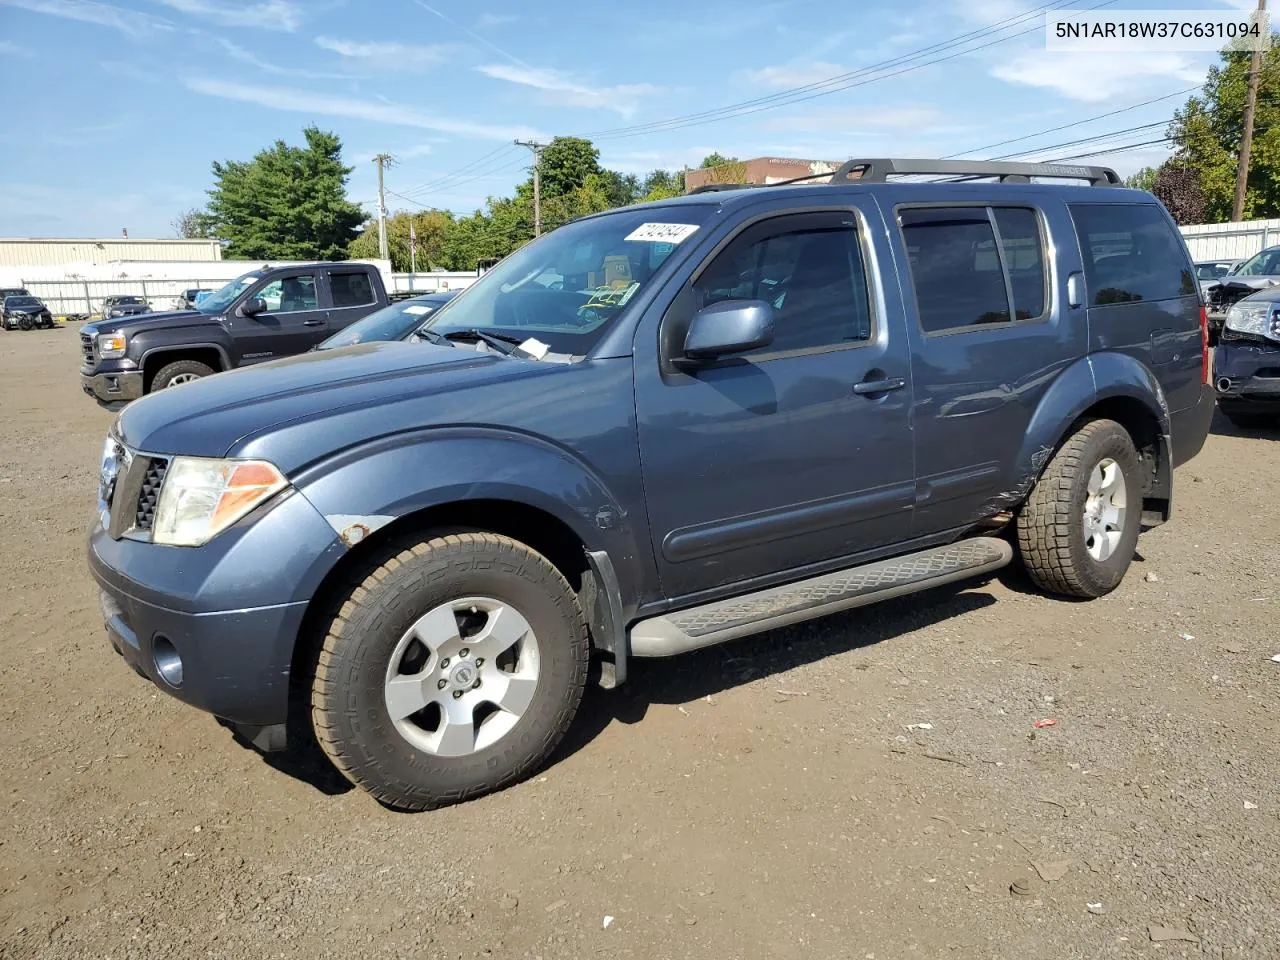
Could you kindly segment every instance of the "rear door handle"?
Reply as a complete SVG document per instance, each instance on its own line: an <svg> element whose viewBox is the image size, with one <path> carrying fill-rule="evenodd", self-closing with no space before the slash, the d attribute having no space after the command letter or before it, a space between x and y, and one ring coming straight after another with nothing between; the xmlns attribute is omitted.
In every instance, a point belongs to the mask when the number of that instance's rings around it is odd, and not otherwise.
<svg viewBox="0 0 1280 960"><path fill-rule="evenodd" d="M906 384L905 378L898 377L884 379L863 381L854 385L853 390L855 394L863 395L883 393L904 388Z"/></svg>
<svg viewBox="0 0 1280 960"><path fill-rule="evenodd" d="M327 322L323 319L316 318L318 319L310 319L302 321L304 326L321 326Z"/></svg>

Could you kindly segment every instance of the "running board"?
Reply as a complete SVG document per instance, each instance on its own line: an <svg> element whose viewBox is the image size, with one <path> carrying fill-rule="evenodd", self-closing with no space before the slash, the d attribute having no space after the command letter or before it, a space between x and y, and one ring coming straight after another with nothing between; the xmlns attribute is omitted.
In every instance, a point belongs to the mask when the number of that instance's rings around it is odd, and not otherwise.
<svg viewBox="0 0 1280 960"><path fill-rule="evenodd" d="M851 568L833 573L644 620L630 629L631 654L638 657L666 657L867 604L916 592L999 569L1012 561L1012 548L1005 540L988 537L974 537L943 546Z"/></svg>

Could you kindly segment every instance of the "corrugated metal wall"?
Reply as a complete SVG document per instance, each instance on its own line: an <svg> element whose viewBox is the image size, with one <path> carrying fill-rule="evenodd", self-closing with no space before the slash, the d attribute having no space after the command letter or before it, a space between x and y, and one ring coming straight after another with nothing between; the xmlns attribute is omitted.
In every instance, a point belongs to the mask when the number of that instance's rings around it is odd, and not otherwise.
<svg viewBox="0 0 1280 960"><path fill-rule="evenodd" d="M115 238L95 239L52 239L0 238L0 267L59 266L73 264L104 264L115 261L144 260L207 262L222 260L222 248L217 240L158 240Z"/></svg>
<svg viewBox="0 0 1280 960"><path fill-rule="evenodd" d="M1180 228L1194 260L1232 260L1248 258L1268 246L1280 244L1280 219L1269 219L1241 222L1184 226Z"/></svg>

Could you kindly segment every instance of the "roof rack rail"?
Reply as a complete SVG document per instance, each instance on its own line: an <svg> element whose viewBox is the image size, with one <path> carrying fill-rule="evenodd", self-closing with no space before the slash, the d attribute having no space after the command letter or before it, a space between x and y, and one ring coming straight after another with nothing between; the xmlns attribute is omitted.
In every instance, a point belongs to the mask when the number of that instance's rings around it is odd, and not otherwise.
<svg viewBox="0 0 1280 960"><path fill-rule="evenodd" d="M1032 177L1087 180L1092 186L1119 186L1122 182L1114 170L1106 167L1036 163L989 161L878 158L874 159L852 159L846 162L832 174L829 183L833 185L850 183L887 182L889 176L920 175L962 176L975 178L994 177L1003 182L1029 183Z"/></svg>

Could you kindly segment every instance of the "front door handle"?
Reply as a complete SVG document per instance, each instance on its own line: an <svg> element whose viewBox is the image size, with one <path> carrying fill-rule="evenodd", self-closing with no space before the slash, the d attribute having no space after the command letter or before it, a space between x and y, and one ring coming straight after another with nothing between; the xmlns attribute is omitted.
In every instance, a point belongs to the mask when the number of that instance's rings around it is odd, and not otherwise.
<svg viewBox="0 0 1280 960"><path fill-rule="evenodd" d="M905 378L898 377L873 380L865 380L854 385L853 390L855 394L863 395L883 393L904 388L906 384Z"/></svg>
<svg viewBox="0 0 1280 960"><path fill-rule="evenodd" d="M324 325L326 321L324 319L320 319L312 319L304 320L303 323L304 326L319 326Z"/></svg>

